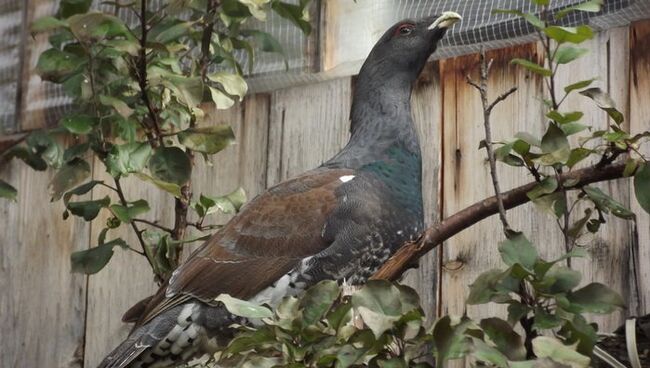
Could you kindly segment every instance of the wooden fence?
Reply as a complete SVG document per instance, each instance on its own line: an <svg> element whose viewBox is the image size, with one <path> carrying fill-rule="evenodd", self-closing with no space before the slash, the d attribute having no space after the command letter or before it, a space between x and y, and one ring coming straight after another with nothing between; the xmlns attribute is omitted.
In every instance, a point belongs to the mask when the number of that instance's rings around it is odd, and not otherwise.
<svg viewBox="0 0 650 368"><path fill-rule="evenodd" d="M62 220L63 204L51 202L46 189L52 173L37 173L22 164L12 163L0 170L0 175L19 189L18 203L0 201L0 291L0 367L94 367L109 350L126 336L130 327L119 322L124 309L155 290L150 270L142 257L118 250L107 268L90 277L70 273L69 255L74 251L93 247L108 215L106 211L91 224L73 218ZM213 167L200 163L192 178L196 193L221 194L241 186L252 196L275 183L320 164L344 145L348 137L348 120L354 77L345 78L253 95L232 110L210 114L209 123L228 122L234 128L238 143L216 156ZM427 224L432 224L474 202L492 195L485 153L477 148L483 132L479 94L465 83L465 76L476 71L478 57L472 55L428 64L413 96L413 107L420 134L424 159L424 192ZM618 199L641 215L634 223L612 218L587 246L591 258L574 261L573 267L585 273L585 282L600 281L621 292L629 307L610 316L593 316L607 332L619 325L625 316L650 313L650 217L636 206L628 179L601 185ZM497 218L490 218L447 241L421 260L419 269L409 271L405 280L419 290L429 316L469 313L473 318L504 313L498 306L466 306L467 286L482 272L501 264L496 244L503 238ZM608 90L628 118L626 124L633 132L650 129L650 21L602 32L589 43L590 55L561 73L561 85L596 76L600 87ZM545 125L541 103L543 87L539 78L509 64L512 57L540 58L539 44L530 44L488 53L495 60L489 86L493 95L516 85L520 90L494 110L494 140L504 140L523 130L542 135ZM554 257L564 252L561 237L553 220L527 205L508 213L513 227L522 230L535 242L544 257ZM165 224L172 224L173 200L158 190L131 178L126 182L127 197L144 197ZM594 108L588 99L574 96L567 101L567 109L580 108L587 112L583 120L597 127L606 127L606 115ZM532 180L520 171L499 165L503 190ZM45 116L23 115L23 129L41 126ZM109 179L101 164L94 162L93 179ZM132 233L125 228L121 235L131 242L136 242ZM99 198L108 194L97 190L86 198Z"/></svg>

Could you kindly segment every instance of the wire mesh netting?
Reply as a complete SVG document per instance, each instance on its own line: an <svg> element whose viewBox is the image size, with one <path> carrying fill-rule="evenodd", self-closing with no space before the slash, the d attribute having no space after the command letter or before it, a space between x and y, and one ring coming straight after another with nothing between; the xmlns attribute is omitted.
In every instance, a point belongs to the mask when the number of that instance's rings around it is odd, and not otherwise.
<svg viewBox="0 0 650 368"><path fill-rule="evenodd" d="M400 19L428 16L451 10L460 13L464 19L446 35L434 57L445 58L475 52L482 48L499 48L531 41L535 37L531 26L515 15L494 13L493 9L517 9L527 12L535 11L535 5L529 0L357 0L321 0L321 6L331 2L362 10L363 19L340 19L340 27L356 27L354 32L366 32L365 42L354 55L359 63L382 31ZM250 26L270 33L283 45L289 68L285 68L284 58L280 54L261 53L257 58L249 79L254 91L266 90L330 78L335 75L316 71L322 61L315 49L323 49L317 42L320 38L317 31L310 36L303 35L298 28L285 19L273 14L264 22L256 22ZM26 9L22 0L1 0L0 8L0 132L16 131L16 115L21 65L21 43L25 43L29 36L24 23ZM650 17L650 0L606 0L602 11L598 13L573 12L561 21L567 26L586 23L599 30L626 25L633 21ZM28 111L43 109L61 112L61 108L70 103L61 90L52 85L46 87L40 86L40 79L31 72L25 88L24 109ZM29 60L22 63L31 70L35 64L37 55L48 46L44 45L30 45ZM553 0L549 11L553 12L584 1L580 0ZM36 9L37 17L55 13L57 0L53 0ZM129 24L138 21L126 12L121 15ZM248 70L246 55L242 53L240 57L244 70ZM316 10L313 24L317 24L320 16ZM152 6L165 0L151 0ZM320 9L318 2L314 0L314 9ZM320 32L329 32L327 27ZM35 90L40 92L31 94Z"/></svg>

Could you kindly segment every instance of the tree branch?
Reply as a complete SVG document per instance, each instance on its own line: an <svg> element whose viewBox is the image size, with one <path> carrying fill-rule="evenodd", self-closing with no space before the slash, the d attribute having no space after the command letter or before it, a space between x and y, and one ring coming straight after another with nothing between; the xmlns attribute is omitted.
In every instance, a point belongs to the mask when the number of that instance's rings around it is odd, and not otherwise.
<svg viewBox="0 0 650 368"><path fill-rule="evenodd" d="M379 271L374 274L370 279L380 279L395 280L405 272L415 261L446 240L486 218L498 213L498 205L496 197L491 197L474 204L447 218L440 223L426 230L417 241L404 244L382 267ZM578 189L593 183L621 178L625 167L625 163L617 163L600 168L591 167L567 173L560 175L562 182L577 180L577 184L569 189ZM526 194L538 184L533 182L502 193L504 209L510 209L521 205L530 201Z"/></svg>

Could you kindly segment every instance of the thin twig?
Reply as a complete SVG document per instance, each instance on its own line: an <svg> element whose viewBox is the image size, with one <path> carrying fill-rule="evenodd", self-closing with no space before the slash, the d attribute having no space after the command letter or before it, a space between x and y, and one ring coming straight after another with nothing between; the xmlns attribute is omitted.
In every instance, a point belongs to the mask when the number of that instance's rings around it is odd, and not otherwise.
<svg viewBox="0 0 650 368"><path fill-rule="evenodd" d="M173 229L169 228L159 224L158 223L143 219L134 219L131 221L135 222L142 223L159 229L169 233L173 233Z"/></svg>
<svg viewBox="0 0 650 368"><path fill-rule="evenodd" d="M141 246L143 254L151 266L152 270L156 270L155 269L154 265L151 259L147 256L146 247L145 243L142 237L142 232L138 227L135 222L131 222L131 225L136 234L136 236ZM127 201L125 197L124 192L121 186L120 179L118 178L114 178L115 186L119 199L123 206L127 206ZM160 275L156 275L157 279L162 280Z"/></svg>
<svg viewBox="0 0 650 368"><path fill-rule="evenodd" d="M473 86L479 91L482 101L485 135L486 149L488 157L492 182L495 194L497 199L499 211L499 216L506 234L510 234L512 230L508 222L505 208L503 204L496 165L496 161L492 145L492 137L490 119L492 109L500 102L504 100L510 95L515 92L517 88L513 87L505 93L502 94L490 104L488 101L488 84L489 72L491 67L492 61L487 62L484 48L480 53L480 83L474 82L468 75L467 78L468 83Z"/></svg>
<svg viewBox="0 0 650 368"><path fill-rule="evenodd" d="M137 72L138 82L141 92L141 97L147 108L152 127L155 132L156 136L152 137L148 124L144 124L146 128L148 137L151 145L155 147L164 145L163 138L161 134L160 126L158 116L150 99L147 92L148 79L147 72L147 54L146 54L148 30L147 19L147 0L141 0L140 19L141 27L140 48Z"/></svg>

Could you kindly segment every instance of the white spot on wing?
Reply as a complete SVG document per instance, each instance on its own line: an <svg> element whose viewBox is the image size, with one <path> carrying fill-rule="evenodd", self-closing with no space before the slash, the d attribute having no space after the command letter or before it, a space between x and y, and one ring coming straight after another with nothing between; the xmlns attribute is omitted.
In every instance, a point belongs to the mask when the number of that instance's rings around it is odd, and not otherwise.
<svg viewBox="0 0 650 368"><path fill-rule="evenodd" d="M339 178L341 181L341 182L345 183L350 181L356 177L353 175L346 175Z"/></svg>

